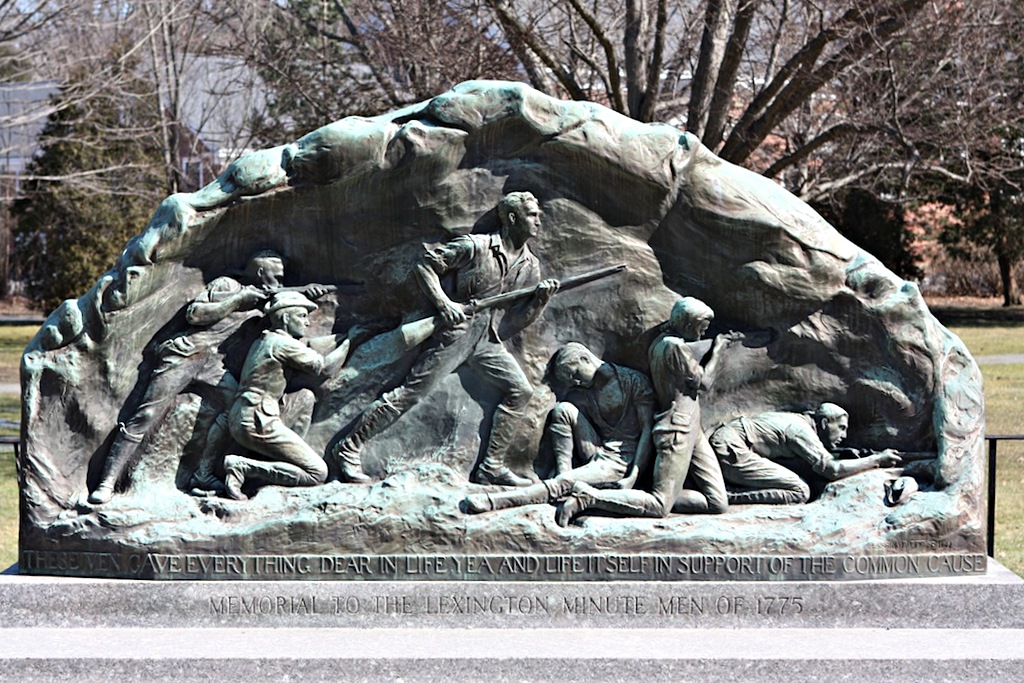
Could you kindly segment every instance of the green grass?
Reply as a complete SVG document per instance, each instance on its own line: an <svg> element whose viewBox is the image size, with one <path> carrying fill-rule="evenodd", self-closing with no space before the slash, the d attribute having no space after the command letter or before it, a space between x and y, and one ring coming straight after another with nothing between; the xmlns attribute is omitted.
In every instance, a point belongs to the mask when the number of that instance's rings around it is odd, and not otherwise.
<svg viewBox="0 0 1024 683"><path fill-rule="evenodd" d="M5 569L17 561L17 549L19 510L17 476L13 449L5 445L0 452L0 570Z"/></svg>
<svg viewBox="0 0 1024 683"><path fill-rule="evenodd" d="M0 326L0 383L17 383L19 379L20 358L25 347L38 331L38 325L14 325L12 326Z"/></svg>
<svg viewBox="0 0 1024 683"><path fill-rule="evenodd" d="M996 558L1014 572L1024 576L1024 496L1019 494L1024 486L1024 442L1002 442L999 447L997 486ZM985 386L987 434L1024 434L1024 364L982 365ZM962 339L975 356L1001 355L1019 353L1024 354L1024 323L979 320L966 324L958 324L949 328ZM0 570L17 561L18 507L17 479L12 448L0 449ZM16 382L21 351L35 333L35 326L0 327L0 382ZM20 405L18 396L0 394L0 420L19 421ZM0 430L0 434L15 434L17 429Z"/></svg>
<svg viewBox="0 0 1024 683"><path fill-rule="evenodd" d="M988 321L979 321L969 326L951 326L950 329L962 339L974 356L984 356L1018 354L1024 354L1024 322Z"/></svg>
<svg viewBox="0 0 1024 683"><path fill-rule="evenodd" d="M996 537L995 558L1017 574L1024 575L1024 497L1020 493L1024 485L1024 442L1012 441L999 442L996 473ZM1024 364L981 365L985 388L986 414L986 434L1024 434L1024 424L1021 419L1024 402Z"/></svg>
<svg viewBox="0 0 1024 683"><path fill-rule="evenodd" d="M996 545L994 555L1000 562L1019 575L1024 575L1024 497L1020 493L1024 485L1024 442L1005 441L999 443L996 473ZM981 366L983 376L986 407L986 434L1024 434L1024 363L1018 364L986 364ZM1024 354L1024 323L979 320L970 325L954 325L949 328L961 338L975 356Z"/></svg>
<svg viewBox="0 0 1024 683"><path fill-rule="evenodd" d="M19 506L16 468L13 447L0 445L0 569L4 569L17 561L17 549ZM0 383L18 383L20 358L24 348L36 333L38 325L19 325L15 326L0 326ZM0 394L0 420L16 424L20 423L20 396L13 394ZM19 431L18 427L0 425L0 436L16 435Z"/></svg>

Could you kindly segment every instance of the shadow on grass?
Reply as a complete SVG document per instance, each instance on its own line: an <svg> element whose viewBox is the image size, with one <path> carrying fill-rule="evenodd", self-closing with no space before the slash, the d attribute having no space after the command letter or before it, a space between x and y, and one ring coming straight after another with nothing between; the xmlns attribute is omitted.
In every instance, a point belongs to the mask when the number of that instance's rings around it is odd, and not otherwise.
<svg viewBox="0 0 1024 683"><path fill-rule="evenodd" d="M970 326L983 327L987 326L1018 327L1024 328L1024 306L1004 307L996 303L985 307L929 302L929 308L933 315L944 325Z"/></svg>

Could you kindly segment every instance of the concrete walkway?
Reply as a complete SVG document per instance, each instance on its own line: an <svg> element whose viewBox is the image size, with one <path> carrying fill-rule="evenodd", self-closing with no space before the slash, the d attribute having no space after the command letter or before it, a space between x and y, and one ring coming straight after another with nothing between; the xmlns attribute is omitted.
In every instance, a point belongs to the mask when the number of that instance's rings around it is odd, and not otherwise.
<svg viewBox="0 0 1024 683"><path fill-rule="evenodd" d="M982 356L974 358L979 365L1013 364L1024 363L1024 354L1007 354L1003 355Z"/></svg>

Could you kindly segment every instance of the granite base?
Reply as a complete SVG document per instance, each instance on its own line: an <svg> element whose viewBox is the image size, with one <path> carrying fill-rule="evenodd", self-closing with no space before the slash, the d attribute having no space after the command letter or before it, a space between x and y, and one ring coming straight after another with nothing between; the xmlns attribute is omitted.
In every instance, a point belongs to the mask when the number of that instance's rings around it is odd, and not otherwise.
<svg viewBox="0 0 1024 683"><path fill-rule="evenodd" d="M0 679L118 681L174 676L176 680L214 680L493 681L638 680L665 675L735 683L781 679L788 681L851 680L999 681L1024 680L1024 581L991 559L985 576L852 582L536 583L402 582L154 582L18 576L10 573L0 576Z"/></svg>

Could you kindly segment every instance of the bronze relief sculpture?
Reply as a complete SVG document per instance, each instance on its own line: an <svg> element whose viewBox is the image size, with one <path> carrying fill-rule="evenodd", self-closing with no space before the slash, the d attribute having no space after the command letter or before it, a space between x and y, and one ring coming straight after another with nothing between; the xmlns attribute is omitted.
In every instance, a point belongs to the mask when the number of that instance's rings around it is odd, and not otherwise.
<svg viewBox="0 0 1024 683"><path fill-rule="evenodd" d="M23 572L163 578L306 578L351 557L372 578L708 578L740 566L730 579L811 578L796 559L830 557L831 579L984 572L983 417L980 372L962 343L932 318L914 285L898 278L771 180L726 163L671 125L637 123L590 103L557 101L517 83L469 82L419 105L379 117L343 119L287 145L245 155L206 188L169 197L97 285L53 313L23 356L23 415L21 566ZM840 432L860 458L838 448ZM269 565L253 558L293 558Z"/></svg>

